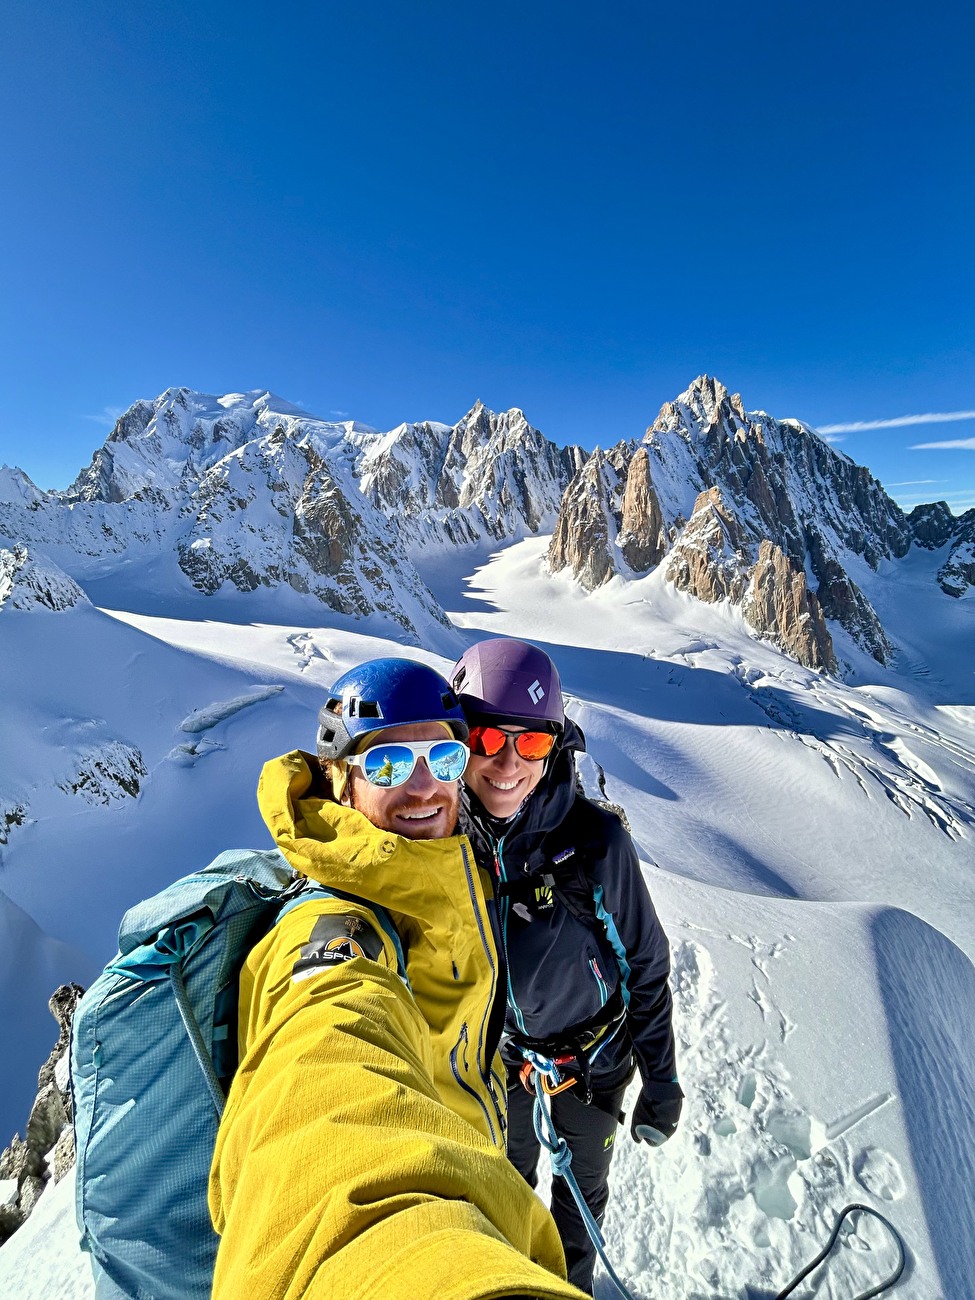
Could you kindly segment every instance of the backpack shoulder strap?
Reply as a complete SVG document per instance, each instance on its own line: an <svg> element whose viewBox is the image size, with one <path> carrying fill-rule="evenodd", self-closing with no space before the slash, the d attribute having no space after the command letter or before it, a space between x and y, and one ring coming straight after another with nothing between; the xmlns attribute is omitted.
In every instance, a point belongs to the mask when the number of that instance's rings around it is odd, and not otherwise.
<svg viewBox="0 0 975 1300"><path fill-rule="evenodd" d="M588 801L578 797L563 821L545 840L546 874L551 876L553 889L557 898L577 919L590 923L598 919L594 895L594 884L589 869L593 849L599 840L595 827L590 824L587 815Z"/></svg>

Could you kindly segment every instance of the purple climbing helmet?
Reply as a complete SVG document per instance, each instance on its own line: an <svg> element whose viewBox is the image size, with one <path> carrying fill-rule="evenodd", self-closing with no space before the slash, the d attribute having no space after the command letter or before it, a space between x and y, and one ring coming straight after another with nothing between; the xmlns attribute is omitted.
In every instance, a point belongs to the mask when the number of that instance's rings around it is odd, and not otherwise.
<svg viewBox="0 0 975 1300"><path fill-rule="evenodd" d="M456 664L449 677L469 723L486 719L513 724L544 725L545 729L562 731L565 719L560 679L555 665L546 653L534 645L517 639L498 638L481 641L470 647Z"/></svg>

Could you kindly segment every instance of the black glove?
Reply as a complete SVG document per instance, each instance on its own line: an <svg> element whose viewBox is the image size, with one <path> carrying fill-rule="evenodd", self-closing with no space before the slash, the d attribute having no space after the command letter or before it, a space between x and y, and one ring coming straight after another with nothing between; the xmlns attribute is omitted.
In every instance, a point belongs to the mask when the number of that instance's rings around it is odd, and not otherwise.
<svg viewBox="0 0 975 1300"><path fill-rule="evenodd" d="M675 1134L682 1108L683 1093L676 1081L671 1083L653 1082L644 1084L634 1109L631 1125L632 1136L637 1141L643 1141L652 1146L660 1146Z"/></svg>

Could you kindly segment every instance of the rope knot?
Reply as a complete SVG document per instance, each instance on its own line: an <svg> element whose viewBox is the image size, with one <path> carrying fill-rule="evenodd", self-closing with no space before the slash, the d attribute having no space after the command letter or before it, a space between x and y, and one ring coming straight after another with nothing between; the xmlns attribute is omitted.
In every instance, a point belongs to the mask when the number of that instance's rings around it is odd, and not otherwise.
<svg viewBox="0 0 975 1300"><path fill-rule="evenodd" d="M550 1150L550 1156L553 1172L559 1176L564 1176L567 1172L572 1160L572 1154L564 1138L559 1138L556 1147Z"/></svg>

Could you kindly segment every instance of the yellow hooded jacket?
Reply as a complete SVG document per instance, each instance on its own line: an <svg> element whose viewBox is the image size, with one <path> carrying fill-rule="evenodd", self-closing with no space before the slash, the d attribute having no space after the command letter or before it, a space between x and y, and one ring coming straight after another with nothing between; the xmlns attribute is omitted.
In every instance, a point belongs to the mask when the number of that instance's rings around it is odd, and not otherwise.
<svg viewBox="0 0 975 1300"><path fill-rule="evenodd" d="M566 1282L562 1248L551 1216L504 1156L504 1090L499 1058L487 1060L486 1030L500 969L486 909L487 879L478 871L466 837L416 842L376 828L360 814L312 791L315 761L297 751L265 765L259 789L261 811L279 847L295 870L350 899L314 897L294 905L249 955L240 979L240 1059L216 1143L210 1183L210 1210L220 1241L212 1300L339 1300L498 1300L502 1297L580 1300L583 1294ZM351 936L361 956L317 964L306 959L322 931ZM393 922L404 951L409 988L398 972L396 947L369 904L379 904Z"/></svg>

